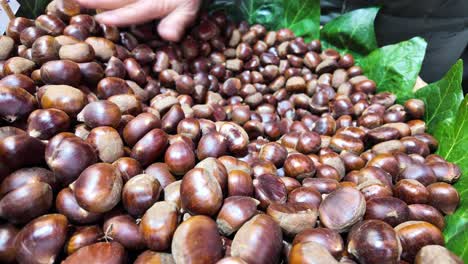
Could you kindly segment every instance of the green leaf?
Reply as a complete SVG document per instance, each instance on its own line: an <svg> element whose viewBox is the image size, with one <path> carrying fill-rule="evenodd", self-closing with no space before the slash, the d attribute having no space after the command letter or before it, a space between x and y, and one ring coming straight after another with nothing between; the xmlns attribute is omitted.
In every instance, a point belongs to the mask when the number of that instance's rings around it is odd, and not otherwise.
<svg viewBox="0 0 468 264"><path fill-rule="evenodd" d="M417 37L412 38L412 39L395 44L382 47L372 52L366 57L362 59L359 63L368 77L376 82L379 92L388 91L396 94L399 102L403 102L414 96L412 91L418 75L420 71L427 44L424 39Z"/></svg>
<svg viewBox="0 0 468 264"><path fill-rule="evenodd" d="M18 0L18 1L21 5L21 6L17 14L18 17L26 17L34 19L35 18L44 13L45 10L47 6L51 1L49 0Z"/></svg>
<svg viewBox="0 0 468 264"><path fill-rule="evenodd" d="M319 38L320 4L319 0L292 1L284 0L274 0L270 1L264 0L236 0L232 1L226 0L216 0L206 8L211 11L216 10L224 10L230 16L237 21L245 20L252 24L260 23L264 25L271 30L277 30L283 28L289 28L293 30L297 36L302 36L307 41Z"/></svg>
<svg viewBox="0 0 468 264"><path fill-rule="evenodd" d="M372 51L378 48L374 28L374 20L379 10L378 6L369 8L358 9L340 16L327 23L321 30L320 35L322 43L325 48L332 48L336 49L342 53L351 53L358 60L368 54Z"/></svg>
<svg viewBox="0 0 468 264"><path fill-rule="evenodd" d="M440 122L435 131L435 135L441 144L437 153L442 156L448 161L456 163L460 168L464 174L454 186L459 192L461 199L459 207L454 214L446 216L446 227L444 232L447 248L454 252L467 262L468 260L468 230L468 143L468 96L466 96L459 107L456 117L447 119Z"/></svg>
<svg viewBox="0 0 468 264"><path fill-rule="evenodd" d="M442 79L419 90L415 94L416 97L423 100L426 106L425 119L429 132L432 133L440 122L447 119L455 117L459 106L463 99L463 94L461 86L463 71L463 64L462 60L459 60Z"/></svg>

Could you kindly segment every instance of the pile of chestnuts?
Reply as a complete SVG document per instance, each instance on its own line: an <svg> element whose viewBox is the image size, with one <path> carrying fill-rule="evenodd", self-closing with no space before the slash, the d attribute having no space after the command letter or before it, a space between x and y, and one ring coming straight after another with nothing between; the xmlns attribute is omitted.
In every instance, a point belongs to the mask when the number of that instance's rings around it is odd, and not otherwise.
<svg viewBox="0 0 468 264"><path fill-rule="evenodd" d="M376 93L376 83L366 77L351 55L323 48L318 40L307 43L288 29L269 31L263 26L232 22L222 13L202 14L179 43L162 41L155 32L157 21L121 28L97 24L92 11L84 9L71 0L53 0L43 15L34 20L19 17L10 21L6 35L0 37L0 263L106 263L203 263L236 264L315 263L462 263L461 259L443 247L444 216L456 210L460 197L452 185L461 175L459 167L434 153L438 146L437 140L425 132L424 102L411 98L404 105L396 104L396 96L387 92Z"/></svg>

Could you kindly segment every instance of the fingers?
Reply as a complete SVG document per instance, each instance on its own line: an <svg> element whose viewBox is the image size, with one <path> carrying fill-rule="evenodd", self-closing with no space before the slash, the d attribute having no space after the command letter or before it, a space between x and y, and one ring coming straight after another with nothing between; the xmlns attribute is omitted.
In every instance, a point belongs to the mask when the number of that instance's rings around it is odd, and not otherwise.
<svg viewBox="0 0 468 264"><path fill-rule="evenodd" d="M171 13L163 19L161 21L158 26L158 32L162 38L167 40L176 42L180 40L187 26L188 26L193 22L195 18L200 5L200 1L186 1L184 5L179 6Z"/></svg>
<svg viewBox="0 0 468 264"><path fill-rule="evenodd" d="M150 20L163 17L169 13L172 9L167 3L167 1L139 0L128 5L118 8L114 10L104 12L96 15L96 20L100 23L117 26L124 26L128 25L137 24Z"/></svg>
<svg viewBox="0 0 468 264"><path fill-rule="evenodd" d="M137 0L74 0L77 2L82 6L89 8L98 9L114 9L119 8L132 3L136 1Z"/></svg>

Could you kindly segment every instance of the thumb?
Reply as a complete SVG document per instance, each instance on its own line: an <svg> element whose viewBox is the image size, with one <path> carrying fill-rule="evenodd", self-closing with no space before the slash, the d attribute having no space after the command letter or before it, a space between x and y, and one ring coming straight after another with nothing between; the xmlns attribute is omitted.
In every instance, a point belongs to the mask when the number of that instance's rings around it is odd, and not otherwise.
<svg viewBox="0 0 468 264"><path fill-rule="evenodd" d="M167 16L161 20L158 26L158 32L162 38L173 42L179 41L184 33L186 28L195 20L200 4L200 0L193 0L191 1L187 1L183 4L178 6L174 11Z"/></svg>

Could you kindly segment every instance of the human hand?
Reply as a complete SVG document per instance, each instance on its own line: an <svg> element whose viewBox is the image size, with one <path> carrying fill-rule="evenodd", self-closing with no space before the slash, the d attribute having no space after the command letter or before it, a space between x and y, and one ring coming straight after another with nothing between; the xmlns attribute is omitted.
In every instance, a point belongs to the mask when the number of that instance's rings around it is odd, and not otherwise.
<svg viewBox="0 0 468 264"><path fill-rule="evenodd" d="M186 28L195 18L202 0L75 0L82 6L89 8L107 10L95 16L99 23L110 25L119 26L124 26L142 23L154 19L161 19L158 27L158 31L161 37L170 41L178 41L182 36Z"/></svg>

